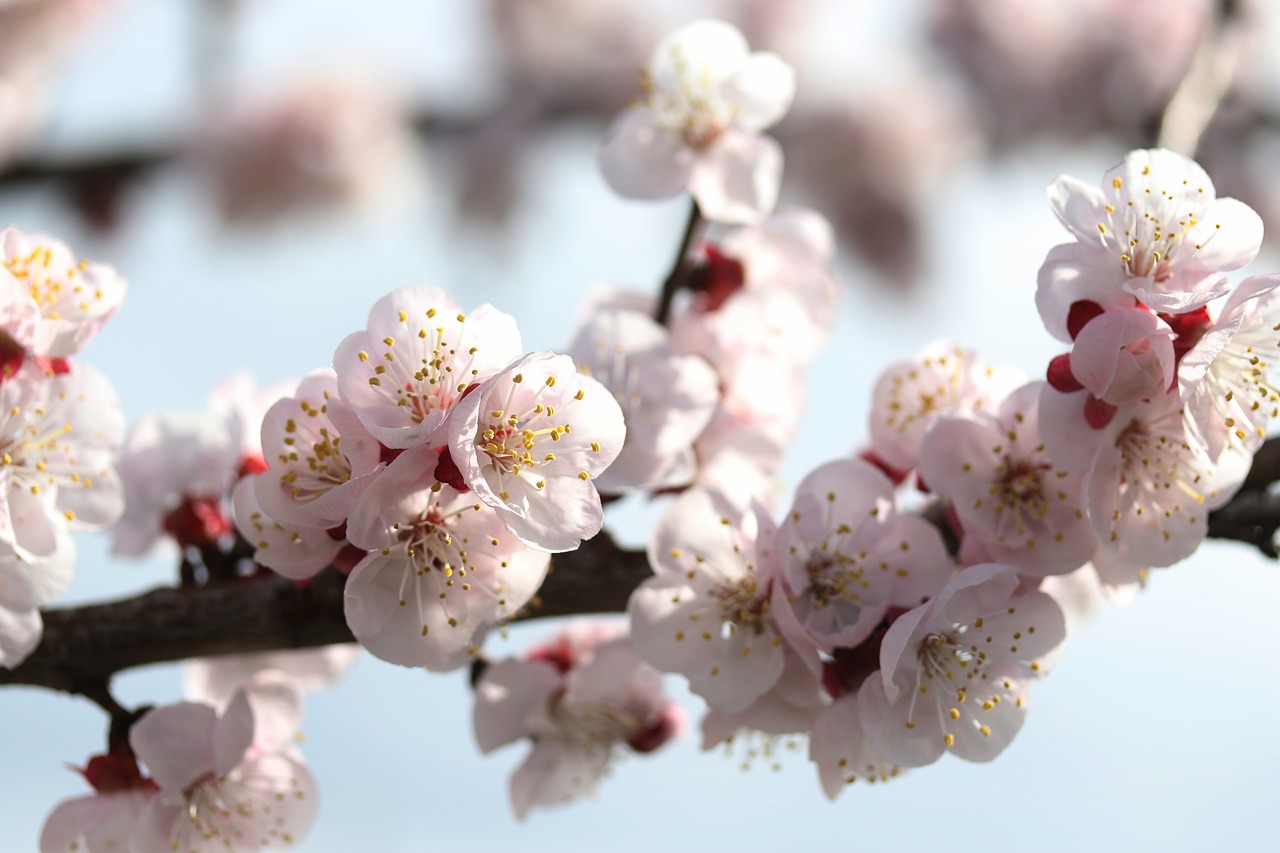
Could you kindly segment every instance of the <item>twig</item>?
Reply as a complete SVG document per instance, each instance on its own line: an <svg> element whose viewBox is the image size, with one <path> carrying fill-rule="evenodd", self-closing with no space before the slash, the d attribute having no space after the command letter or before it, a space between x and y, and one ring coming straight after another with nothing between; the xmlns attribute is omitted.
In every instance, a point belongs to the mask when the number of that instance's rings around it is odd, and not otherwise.
<svg viewBox="0 0 1280 853"><path fill-rule="evenodd" d="M673 266L663 283L654 317L657 322L665 325L668 319L675 295L688 281L695 264L691 251L705 229L706 224L696 200L692 200L690 211Z"/></svg>

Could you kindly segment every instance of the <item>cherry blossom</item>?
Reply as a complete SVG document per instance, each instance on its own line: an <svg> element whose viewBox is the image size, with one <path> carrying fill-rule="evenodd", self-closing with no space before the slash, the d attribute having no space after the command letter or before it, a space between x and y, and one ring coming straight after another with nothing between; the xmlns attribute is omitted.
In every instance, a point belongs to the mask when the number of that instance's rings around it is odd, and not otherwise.
<svg viewBox="0 0 1280 853"><path fill-rule="evenodd" d="M78 353L120 306L126 291L126 281L109 265L78 260L64 243L48 235L26 232L10 226L0 231L0 306L22 294L37 306L38 316L28 337L24 334L18 337L19 342L36 355L54 358L64 358Z"/></svg>
<svg viewBox="0 0 1280 853"><path fill-rule="evenodd" d="M1180 313L1198 308L1227 292L1227 280L1217 273L1242 267L1256 256L1262 240L1262 223L1256 213L1235 199L1217 199L1211 180L1194 161L1173 152L1158 149L1130 151L1122 164L1106 172L1100 189L1063 175L1049 189L1049 199L1059 220L1072 232L1078 242L1055 247L1039 271L1036 302L1049 333L1067 341L1066 319L1071 305L1079 301L1094 301L1105 309L1133 307L1137 301L1158 312Z"/></svg>
<svg viewBox="0 0 1280 853"><path fill-rule="evenodd" d="M509 792L516 817L524 818L531 807L556 805L591 791L624 746L635 752L652 752L678 734L683 724L679 709L664 696L661 675L639 658L625 635L588 626L576 628L547 646L532 650L527 660L506 659L487 666L475 687L474 725L478 746L486 753L528 736L534 747L512 776Z"/></svg>
<svg viewBox="0 0 1280 853"><path fill-rule="evenodd" d="M114 392L106 377L87 365L77 365L69 372L48 377L27 370L0 384L0 524L0 541L16 547L23 556L46 556L54 551L54 524L69 523L76 530L96 529L115 522L123 513L123 490L111 458L123 438L124 424Z"/></svg>
<svg viewBox="0 0 1280 853"><path fill-rule="evenodd" d="M304 839L316 815L316 785L305 765L287 752L254 750L255 719L245 694L238 692L221 715L209 704L184 702L152 709L131 727L129 738L133 751L146 766L159 790L137 827L133 841L135 848L150 850L180 849L185 851L244 850L290 846Z"/></svg>
<svg viewBox="0 0 1280 853"><path fill-rule="evenodd" d="M623 196L645 199L669 198L689 188L704 215L715 221L751 222L772 209L777 198L782 164L782 153L776 141L758 134L781 118L790 106L795 89L793 69L771 53L750 53L741 32L724 22L707 20L692 23L667 36L655 50L643 73L644 101L626 110L617 120L601 152L600 163L607 182Z"/></svg>
<svg viewBox="0 0 1280 853"><path fill-rule="evenodd" d="M1018 371L1008 368L987 367L976 353L959 347L949 341L941 340L928 345L912 359L891 365L881 375L874 388L870 424L871 450L877 461L899 471L908 471L916 467L920 444L926 432L942 415L986 410L1026 379Z"/></svg>
<svg viewBox="0 0 1280 853"><path fill-rule="evenodd" d="M435 480L437 451L423 446L405 451L383 472L354 509L347 528L350 540L370 553L352 571L345 589L345 618L358 641L377 656L394 663L447 671L465 664L477 650L487 629L509 618L529 601L543 580L550 560L547 554L531 550L508 530L498 512L469 495Z"/></svg>
<svg viewBox="0 0 1280 853"><path fill-rule="evenodd" d="M1075 345L1070 355L1070 366L1073 377L1099 400L1113 406L1123 405L1159 395L1172 385L1174 378L1174 331L1168 324L1149 311L1137 308L1123 308L1104 312L1086 323L1075 337Z"/></svg>
<svg viewBox="0 0 1280 853"><path fill-rule="evenodd" d="M880 673L867 679L858 693L859 717L866 735L878 754L887 761L910 767L928 765L948 750L969 761L990 761L1005 748L1020 728L1025 715L1026 687L1044 673L1043 658L1055 651L1066 635L1063 614L1054 599L1037 591L1018 594L1019 580L1014 568L998 564L980 564L963 570L931 601L895 619L885 636L880 651Z"/></svg>
<svg viewBox="0 0 1280 853"><path fill-rule="evenodd" d="M425 444L435 447L447 441L445 421L450 409L472 383L484 381L521 356L520 336L512 317L485 304L466 316L453 298L437 287L415 286L402 288L379 300L370 311L367 330L349 335L335 351L334 364L343 398L373 436L390 448L405 448Z"/></svg>
<svg viewBox="0 0 1280 853"><path fill-rule="evenodd" d="M666 330L639 312L612 310L599 312L580 329L567 351L581 372L601 382L617 399L627 425L627 438L616 460L595 479L597 489L608 494L634 489L655 489L685 484L692 480L696 464L691 444L710 422L720 396L716 374L705 360L695 355L674 354Z"/></svg>
<svg viewBox="0 0 1280 853"><path fill-rule="evenodd" d="M987 559L1012 564L1024 573L1037 576L1070 572L1086 562L1094 551L1095 541L1082 507L1081 472L1054 467L1040 437L1038 400L1044 383L1028 383L1004 399L994 412L977 412L961 417L942 417L921 444L919 473L930 489L949 501L961 524L966 551L972 543L981 547Z"/></svg>
<svg viewBox="0 0 1280 853"><path fill-rule="evenodd" d="M125 748L103 755L94 756L80 773L95 788L95 793L62 801L49 814L42 828L39 843L41 853L76 853L85 849L90 853L114 853L133 849L132 838L141 818L149 809L158 792L156 785L142 774L132 753Z"/></svg>
<svg viewBox="0 0 1280 853"><path fill-rule="evenodd" d="M784 736L808 734L816 717L831 701L816 673L792 646L784 644L785 661L782 673L774 686L743 709L731 712L714 707L709 708L701 723L702 749L709 750L720 744L734 744L743 739L749 743L748 752L773 753Z"/></svg>
<svg viewBox="0 0 1280 853"><path fill-rule="evenodd" d="M1276 329L1280 314L1280 303L1275 288L1280 282L1280 276L1253 276L1242 281L1231 295L1217 319L1180 361L1178 379L1190 431L1204 444L1210 459L1216 461L1227 447L1251 455L1265 438L1267 423L1276 416L1280 393L1275 387L1270 353L1275 353L1280 342L1280 330Z"/></svg>
<svg viewBox="0 0 1280 853"><path fill-rule="evenodd" d="M517 360L462 399L456 406L450 420L449 452L465 483L480 501L494 508L516 538L533 548L554 553L570 550L599 531L604 518L599 495L592 480L604 471L620 453L627 435L622 412L610 391L596 380L579 373L571 357L549 353L532 353Z"/></svg>
<svg viewBox="0 0 1280 853"><path fill-rule="evenodd" d="M894 506L894 486L888 478L866 462L850 459L826 463L808 474L797 488L792 507L777 532L774 549L779 575L773 591L773 612L785 636L795 647L830 654L836 647L854 647L870 636L891 606L913 607L941 589L950 577L954 566L936 529L921 519L898 514ZM805 659L817 670L818 656L812 653Z"/></svg>
<svg viewBox="0 0 1280 853"><path fill-rule="evenodd" d="M331 371L317 371L304 379L293 396L278 401L265 414L262 426L262 448L268 467L255 482L255 496L260 506L272 518L283 523L316 528L340 527L359 496L372 482L381 468L381 449L338 393L338 383Z"/></svg>
<svg viewBox="0 0 1280 853"><path fill-rule="evenodd" d="M730 713L742 710L775 685L782 674L786 657L782 636L771 612L772 572L765 553L774 535L772 522L758 513L741 514L724 498L700 489L684 493L664 514L655 529L648 549L655 576L644 581L632 594L628 605L633 641L642 657L660 670L687 675L692 690L704 698L711 707Z"/></svg>
<svg viewBox="0 0 1280 853"><path fill-rule="evenodd" d="M858 692L851 692L840 697L818 713L812 723L808 757L817 765L820 783L827 798L834 801L843 788L861 779L871 782L888 781L899 776L903 768L882 758L866 737L860 717Z"/></svg>

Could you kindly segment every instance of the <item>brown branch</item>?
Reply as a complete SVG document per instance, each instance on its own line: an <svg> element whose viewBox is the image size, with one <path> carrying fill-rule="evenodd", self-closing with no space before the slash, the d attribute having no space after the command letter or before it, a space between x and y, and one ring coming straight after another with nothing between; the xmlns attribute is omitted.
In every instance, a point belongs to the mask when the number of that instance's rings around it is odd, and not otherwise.
<svg viewBox="0 0 1280 853"><path fill-rule="evenodd" d="M701 213L697 200L692 200L690 211L672 268L663 283L655 313L655 320L664 326L667 322L676 293L687 285L696 263L691 251L708 224Z"/></svg>
<svg viewBox="0 0 1280 853"><path fill-rule="evenodd" d="M263 577L225 585L157 589L132 598L108 603L44 611L44 635L37 649L17 668L0 671L0 685L30 685L98 698L115 673L143 665L217 655L307 648L354 641L343 614L343 575L329 568L304 587L281 577ZM644 552L622 549L604 532L573 552L557 555L536 604L518 616L523 619L624 610L630 592L651 572Z"/></svg>

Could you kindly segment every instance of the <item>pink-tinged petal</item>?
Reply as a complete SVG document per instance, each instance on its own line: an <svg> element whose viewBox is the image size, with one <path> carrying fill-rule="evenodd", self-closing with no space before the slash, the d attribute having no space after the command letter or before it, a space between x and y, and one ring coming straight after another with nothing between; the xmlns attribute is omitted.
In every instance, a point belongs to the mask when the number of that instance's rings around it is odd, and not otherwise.
<svg viewBox="0 0 1280 853"><path fill-rule="evenodd" d="M551 700L562 685L562 677L551 664L540 661L520 661L508 659L488 665L475 689L476 694L473 712L473 726L478 746L484 754L528 736L545 733L553 728L548 716Z"/></svg>
<svg viewBox="0 0 1280 853"><path fill-rule="evenodd" d="M814 719L809 744L809 758L818 765L820 782L828 799L834 800L845 787L860 778L872 781L887 781L900 775L901 768L884 760L875 750L865 736L859 712L858 692L846 694L824 709Z"/></svg>
<svg viewBox="0 0 1280 853"><path fill-rule="evenodd" d="M318 786L312 773L301 761L282 752L267 752L247 758L236 768L235 774L243 786L245 800L252 803L252 815L246 828L271 839L265 846L291 848L305 839L315 821L318 809Z"/></svg>
<svg viewBox="0 0 1280 853"><path fill-rule="evenodd" d="M663 128L654 114L647 107L634 107L625 111L613 125L600 151L599 162L605 180L614 191L623 197L647 200L656 200L674 197L685 190L689 182L694 156L677 134Z"/></svg>
<svg viewBox="0 0 1280 853"><path fill-rule="evenodd" d="M244 477L233 490L233 514L238 530L255 549L254 558L256 562L294 580L303 580L311 577L332 563L344 545L344 541L333 539L326 529L284 525L263 512L257 501L255 481L260 475Z"/></svg>
<svg viewBox="0 0 1280 853"><path fill-rule="evenodd" d="M40 839L40 853L77 853L83 849L91 853L107 853L130 850L131 837L140 818L156 795L153 790L127 790L112 794L101 794L67 800L59 804L49 815L42 829Z"/></svg>
<svg viewBox="0 0 1280 853"><path fill-rule="evenodd" d="M937 761L945 751L944 728L939 714L934 712L918 715L914 721L904 721L903 716L894 712L885 693L885 681L873 676L866 679L857 694L858 713L865 735L876 752L888 762L904 767L922 767Z"/></svg>
<svg viewBox="0 0 1280 853"><path fill-rule="evenodd" d="M32 610L49 604L65 592L73 578L76 552L75 541L66 529L59 525L53 527L54 541L53 551L48 557L23 559L11 549L0 546L0 606L15 610Z"/></svg>
<svg viewBox="0 0 1280 853"><path fill-rule="evenodd" d="M1196 225L1190 228L1184 240L1196 246L1193 262L1195 266L1208 271L1225 271L1238 269L1254 259L1261 248L1264 226L1261 218L1253 209L1233 198L1220 198L1210 203Z"/></svg>
<svg viewBox="0 0 1280 853"><path fill-rule="evenodd" d="M0 666L11 669L21 663L38 645L42 635L42 622L38 609L16 611L0 605Z"/></svg>
<svg viewBox="0 0 1280 853"><path fill-rule="evenodd" d="M1088 185L1074 177L1063 175L1056 179L1048 188L1048 195L1051 207L1059 220L1081 241L1096 240L1099 233L1098 224L1107 220L1105 208L1108 202L1102 191L1098 187Z"/></svg>
<svg viewBox="0 0 1280 853"><path fill-rule="evenodd" d="M130 744L139 760L145 764L152 777L164 792L181 792L205 774L212 772L219 762L214 743L214 734L218 719L215 709L205 704L184 702L155 708L147 713L131 727L129 736Z"/></svg>
<svg viewBox="0 0 1280 853"><path fill-rule="evenodd" d="M884 636L880 649L880 660L881 692L887 702L896 702L901 691L893 676L900 660L908 652L916 631L928 615L926 606L922 605L896 618Z"/></svg>
<svg viewBox="0 0 1280 853"><path fill-rule="evenodd" d="M736 126L746 131L759 132L772 125L782 118L790 108L795 94L796 82L794 69L775 54L766 52L756 52L747 57L740 70L728 81L726 94L738 107L734 120Z"/></svg>
<svg viewBox="0 0 1280 853"><path fill-rule="evenodd" d="M238 764L254 740L254 716L247 697L243 690L238 690L228 706L218 719L213 730L214 771L219 774L225 773Z"/></svg>
<svg viewBox="0 0 1280 853"><path fill-rule="evenodd" d="M1087 323L1078 334L1070 358L1071 374L1098 398L1113 405L1124 405L1163 393L1172 382L1174 368L1173 331L1168 325L1149 311L1138 309L1120 309L1105 312Z"/></svg>
<svg viewBox="0 0 1280 853"><path fill-rule="evenodd" d="M1127 279L1119 262L1099 255L1092 248L1081 243L1070 243L1057 246L1050 250L1037 275L1036 305L1047 331L1057 339L1067 342L1073 341L1068 328L1068 318L1072 306L1078 302L1093 302L1105 310L1134 307L1136 299L1123 289Z"/></svg>
<svg viewBox="0 0 1280 853"><path fill-rule="evenodd" d="M437 450L423 446L406 450L381 472L375 481L361 496L349 516L347 524L347 538L358 547L373 550L391 546L398 541L399 525L411 518L430 502L434 487L439 486L434 474L439 455Z"/></svg>
<svg viewBox="0 0 1280 853"><path fill-rule="evenodd" d="M746 708L735 712L728 712L715 707L709 708L701 723L701 749L709 750L722 743L726 743L743 731L759 732L769 735L806 734L813 723L817 708L797 706L785 700L773 690L764 694Z"/></svg>
<svg viewBox="0 0 1280 853"><path fill-rule="evenodd" d="M536 741L530 753L513 774L510 781L510 794L513 811L518 819L524 819L533 806L552 806L561 804L590 791L607 767L610 752L605 749L588 750L577 749L554 738Z"/></svg>
<svg viewBox="0 0 1280 853"><path fill-rule="evenodd" d="M694 164L689 180L689 187L703 215L711 221L731 223L748 223L758 221L775 207L779 190L783 163L781 147L772 138L729 130L724 133L713 147L701 155Z"/></svg>
<svg viewBox="0 0 1280 853"><path fill-rule="evenodd" d="M1171 290L1159 289L1144 278L1131 278L1124 283L1124 290L1153 311L1169 314L1180 314L1196 310L1226 295L1231 289L1229 280L1225 276L1210 274L1191 281L1186 289Z"/></svg>

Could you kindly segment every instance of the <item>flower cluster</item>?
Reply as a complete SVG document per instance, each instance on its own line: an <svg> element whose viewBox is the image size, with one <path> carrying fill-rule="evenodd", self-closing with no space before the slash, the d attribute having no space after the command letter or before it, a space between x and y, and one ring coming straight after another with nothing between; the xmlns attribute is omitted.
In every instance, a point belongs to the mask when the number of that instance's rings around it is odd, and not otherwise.
<svg viewBox="0 0 1280 853"><path fill-rule="evenodd" d="M123 438L124 422L111 382L92 367L71 360L117 310L127 289L124 281L110 266L78 260L66 245L50 237L9 228L0 231L0 666L14 667L38 644L42 630L38 609L63 592L70 582L75 558L71 531L98 529L118 521L124 508L122 490L112 456Z"/></svg>
<svg viewBox="0 0 1280 853"><path fill-rule="evenodd" d="M256 562L301 581L333 563L350 568L345 597L347 622L358 640L381 659L444 671L463 665L476 653L486 631L528 603L546 574L549 553L570 550L599 530L604 516L594 481L619 454L626 434L622 414L612 395L565 356L548 353L522 354L514 319L486 304L468 314L443 290L418 285L396 291L374 304L366 329L349 335L336 350L333 369L315 372L265 413L261 433L265 470L238 483L233 498L236 526L254 548Z"/></svg>

